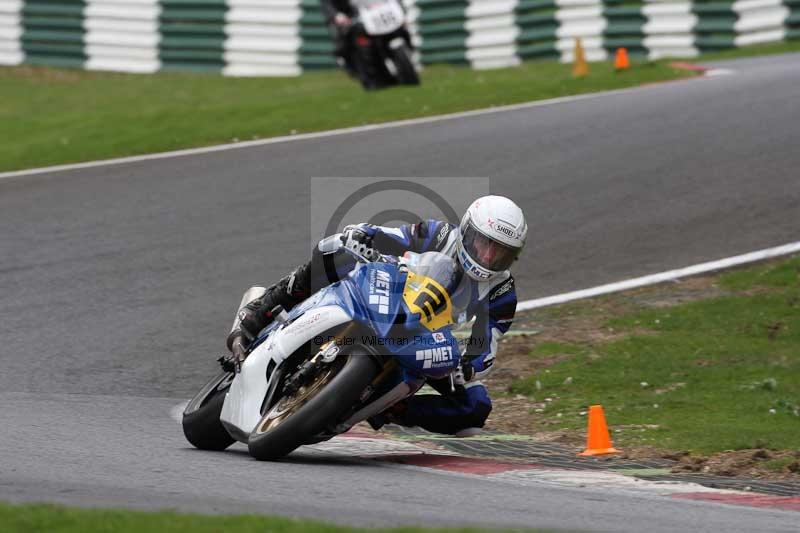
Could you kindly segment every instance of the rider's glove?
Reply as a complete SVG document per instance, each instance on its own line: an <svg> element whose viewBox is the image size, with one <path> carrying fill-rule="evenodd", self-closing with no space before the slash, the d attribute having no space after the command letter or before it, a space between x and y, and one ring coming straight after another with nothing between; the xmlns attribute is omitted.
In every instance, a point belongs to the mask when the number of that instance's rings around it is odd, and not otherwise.
<svg viewBox="0 0 800 533"><path fill-rule="evenodd" d="M372 236L362 229L356 226L347 226L341 236L342 242L344 247L354 251L371 261L377 259L378 253L373 246L373 240Z"/></svg>
<svg viewBox="0 0 800 533"><path fill-rule="evenodd" d="M453 371L453 384L463 386L474 378L475 374L474 368L470 362L466 361L462 361L458 368Z"/></svg>
<svg viewBox="0 0 800 533"><path fill-rule="evenodd" d="M236 331L232 331L227 340L228 348L231 352L231 355L224 355L217 360L225 372L238 372L239 367L247 354L247 343L241 330L237 329Z"/></svg>
<svg viewBox="0 0 800 533"><path fill-rule="evenodd" d="M232 353L235 359L240 362L245 359L246 350L246 346L243 340L242 336L237 336L234 340L232 344Z"/></svg>
<svg viewBox="0 0 800 533"><path fill-rule="evenodd" d="M338 26L349 26L351 23L351 18L344 14L345 13L337 12L333 19L334 24Z"/></svg>
<svg viewBox="0 0 800 533"><path fill-rule="evenodd" d="M233 355L243 360L247 347L251 343L241 329L237 329L229 334L226 343L229 350Z"/></svg>
<svg viewBox="0 0 800 533"><path fill-rule="evenodd" d="M228 372L238 371L239 365L245 360L248 342L244 337L242 331L237 329L230 334L227 339L227 347L231 351L231 355L224 355L217 359L224 370Z"/></svg>

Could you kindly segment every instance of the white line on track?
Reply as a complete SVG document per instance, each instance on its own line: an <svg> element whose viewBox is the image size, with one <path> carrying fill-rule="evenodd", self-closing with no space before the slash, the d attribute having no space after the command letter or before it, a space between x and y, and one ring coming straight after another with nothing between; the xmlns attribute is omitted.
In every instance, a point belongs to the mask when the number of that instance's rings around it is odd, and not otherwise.
<svg viewBox="0 0 800 533"><path fill-rule="evenodd" d="M800 252L800 241L792 243L713 261L682 268L585 289L547 297L518 302L517 311L525 311L591 297L613 293L675 280L681 278L724 269Z"/></svg>
<svg viewBox="0 0 800 533"><path fill-rule="evenodd" d="M735 70L723 68L714 68L706 71L704 75L708 77L721 76L725 76L729 75L736 74Z"/></svg>
<svg viewBox="0 0 800 533"><path fill-rule="evenodd" d="M410 126L428 124L445 121L528 109L597 98L613 95L620 95L650 89L649 85L645 85L621 89L561 97L550 99L440 115L317 132L232 143L196 148L118 158L13 171L0 173L0 180L41 174L84 169L195 155L263 146L274 144L325 138ZM683 83L707 78L704 76L696 78L687 78L667 81L663 83Z"/></svg>

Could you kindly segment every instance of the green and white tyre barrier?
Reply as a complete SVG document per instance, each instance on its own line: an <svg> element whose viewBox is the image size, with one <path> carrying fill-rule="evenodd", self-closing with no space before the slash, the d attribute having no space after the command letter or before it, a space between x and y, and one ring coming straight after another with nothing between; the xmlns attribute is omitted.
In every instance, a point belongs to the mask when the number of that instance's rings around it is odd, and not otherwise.
<svg viewBox="0 0 800 533"><path fill-rule="evenodd" d="M15 65L21 63L24 57L21 44L22 30L22 17L21 12L23 4L21 0L0 0L0 64L11 65Z"/></svg>
<svg viewBox="0 0 800 533"><path fill-rule="evenodd" d="M604 15L604 8L602 0L555 0L557 10L555 16L558 26L555 45L561 62L573 62L576 39L580 37L587 61L599 61L606 60L608 56L604 47L604 40L603 36L609 24L608 20Z"/></svg>
<svg viewBox="0 0 800 533"><path fill-rule="evenodd" d="M88 69L149 73L158 71L161 67L158 44L160 40L159 23L161 8L156 0L87 0L84 12L83 28L84 32L84 49L87 58L84 67Z"/></svg>
<svg viewBox="0 0 800 533"><path fill-rule="evenodd" d="M698 21L698 17L692 12L692 4L687 1L661 0L652 0L642 7L642 13L647 20L643 28L644 33L643 46L648 52L648 57L653 60L668 57L694 57L698 55L698 51L695 46L693 30Z"/></svg>
<svg viewBox="0 0 800 533"><path fill-rule="evenodd" d="M466 44L468 34L466 12L469 5L468 0L417 0L416 5L420 13L415 17L416 27L420 40L420 51L423 63L467 63Z"/></svg>
<svg viewBox="0 0 800 533"><path fill-rule="evenodd" d="M302 42L300 34L300 20L302 16L302 10L299 0L228 0L228 10L225 15L224 74L236 76L290 76L300 74L299 52Z"/></svg>
<svg viewBox="0 0 800 533"><path fill-rule="evenodd" d="M518 0L470 0L466 10L466 28L468 35L466 42L466 57L473 68L494 68L514 66L519 64L520 60L516 53L516 40L519 35L519 29L515 22L514 11Z"/></svg>
<svg viewBox="0 0 800 533"><path fill-rule="evenodd" d="M206 71L234 76L293 76L309 70L335 67L332 41L317 0L0 0L0 65L33 64L140 73L174 70ZM666 57L694 57L703 52L800 38L800 0L403 0L419 64L458 63L480 69L515 66L523 59L557 59L567 63L574 60L575 39L581 39L588 61L608 60L618 47L626 47L631 55L656 59Z"/></svg>
<svg viewBox="0 0 800 533"><path fill-rule="evenodd" d="M800 39L800 0L784 0L784 4L789 10L789 15L784 23L787 29L786 38L789 39Z"/></svg>
<svg viewBox="0 0 800 533"><path fill-rule="evenodd" d="M20 10L22 31L20 40L24 63L73 67L85 67L86 59L84 36L85 31L83 26L85 2L78 0L25 0Z"/></svg>
<svg viewBox="0 0 800 533"><path fill-rule="evenodd" d="M732 7L738 16L735 26L736 37L733 44L738 47L780 41L786 38L786 30L784 23L791 11L779 0L744 0L735 2Z"/></svg>

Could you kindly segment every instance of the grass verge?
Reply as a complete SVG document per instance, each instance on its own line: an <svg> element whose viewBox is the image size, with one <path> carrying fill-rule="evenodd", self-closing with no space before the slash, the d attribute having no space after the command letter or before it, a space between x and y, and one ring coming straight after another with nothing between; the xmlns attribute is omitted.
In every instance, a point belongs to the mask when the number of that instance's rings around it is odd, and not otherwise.
<svg viewBox="0 0 800 533"><path fill-rule="evenodd" d="M248 515L205 516L170 512L144 512L138 511L81 509L50 505L11 505L0 503L0 523L5 533L27 533L33 531L45 531L49 533L91 533L96 532L135 533L151 531L166 533L188 532L195 533L218 533L222 531L234 531L238 533L260 532L281 533L351 533L360 531L402 533L445 533L477 532L481 530L460 528L448 529L433 529L414 527L387 529L364 529L330 525L321 522L275 517Z"/></svg>
<svg viewBox="0 0 800 533"><path fill-rule="evenodd" d="M298 78L226 78L214 75L192 74L133 75L31 67L0 67L0 137L8 140L0 145L0 171L172 150L176 149L390 121L626 87L667 80L691 75L669 67L666 61L634 64L631 70L618 75L608 63L592 64L589 77L573 80L570 66L552 62L528 62L517 68L482 71L453 66L436 66L425 69L422 86L366 93L339 71L310 73Z"/></svg>
<svg viewBox="0 0 800 533"><path fill-rule="evenodd" d="M536 421L535 431L585 430L587 405L603 404L616 444L625 449L649 448L707 454L732 450L763 449L793 452L789 455L763 454L757 458L771 460L770 469L796 472L800 449L800 256L766 265L544 309L534 315L532 325L542 330L525 356L530 367L528 374L509 381L506 391L529 400L527 415Z"/></svg>
<svg viewBox="0 0 800 533"><path fill-rule="evenodd" d="M716 52L703 54L700 59L704 61L731 59L788 53L800 52L800 39L793 41L785 41L756 45Z"/></svg>
<svg viewBox="0 0 800 533"><path fill-rule="evenodd" d="M297 78L228 78L206 74L117 74L37 67L0 67L0 136L10 141L0 144L0 171L110 158L369 124L622 88L695 75L669 67L670 59L654 62L633 62L631 71L616 73L609 62L592 63L589 77L573 80L570 66L551 61L525 62L521 67L478 72L463 67L440 65L426 68L421 88L402 88L368 94L363 92L340 71L310 73ZM800 40L747 47L702 55L697 61L738 58L800 51Z"/></svg>

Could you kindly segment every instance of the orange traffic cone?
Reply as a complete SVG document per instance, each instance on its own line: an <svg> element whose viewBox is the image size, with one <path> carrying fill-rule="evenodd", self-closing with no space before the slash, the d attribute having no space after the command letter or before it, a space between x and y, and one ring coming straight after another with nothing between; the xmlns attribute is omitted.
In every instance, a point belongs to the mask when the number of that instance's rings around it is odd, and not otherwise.
<svg viewBox="0 0 800 533"><path fill-rule="evenodd" d="M623 47L619 47L621 48L617 48L615 56L614 66L617 71L625 70L630 68L630 64L627 49Z"/></svg>
<svg viewBox="0 0 800 533"><path fill-rule="evenodd" d="M581 39L577 37L575 41L574 54L573 77L578 78L587 76L589 73L589 69Z"/></svg>
<svg viewBox="0 0 800 533"><path fill-rule="evenodd" d="M589 416L587 442L587 449L578 455L583 456L591 456L618 453L620 450L613 448L605 418L603 409L601 405L591 405L589 412Z"/></svg>

